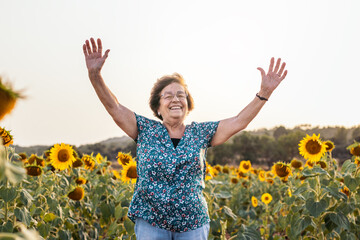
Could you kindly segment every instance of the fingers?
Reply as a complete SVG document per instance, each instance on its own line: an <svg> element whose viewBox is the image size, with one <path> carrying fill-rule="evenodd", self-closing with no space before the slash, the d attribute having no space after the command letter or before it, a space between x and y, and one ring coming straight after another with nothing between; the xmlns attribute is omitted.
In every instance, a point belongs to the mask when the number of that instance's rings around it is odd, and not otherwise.
<svg viewBox="0 0 360 240"><path fill-rule="evenodd" d="M287 74L287 70L286 69L284 73L280 78L281 81L285 78Z"/></svg>
<svg viewBox="0 0 360 240"><path fill-rule="evenodd" d="M92 46L92 48L93 52L97 52L97 47L94 39L92 38L90 39Z"/></svg>
<svg viewBox="0 0 360 240"><path fill-rule="evenodd" d="M106 59L108 56L109 51L110 53L110 49L107 49L104 54L103 58Z"/></svg>
<svg viewBox="0 0 360 240"><path fill-rule="evenodd" d="M281 67L278 73L279 76L281 76L285 68L286 64L285 62L283 63L282 63Z"/></svg>
<svg viewBox="0 0 360 240"><path fill-rule="evenodd" d="M269 69L268 72L269 73L273 71L274 61L274 57L271 58Z"/></svg>
<svg viewBox="0 0 360 240"><path fill-rule="evenodd" d="M260 67L256 68L261 72L262 78L266 75L265 71L261 68Z"/></svg>
<svg viewBox="0 0 360 240"><path fill-rule="evenodd" d="M275 73L279 70L281 59L282 58L278 58L277 63L276 61L276 65L274 71Z"/></svg>
<svg viewBox="0 0 360 240"><path fill-rule="evenodd" d="M100 38L97 39L97 45L96 43L94 39L95 38L90 38L90 42L89 40L86 40L84 45L83 46L83 51L85 56L87 56L93 53L97 53L96 52L100 53L101 56L102 52L102 43ZM90 43L91 41L91 45L90 47Z"/></svg>
<svg viewBox="0 0 360 240"><path fill-rule="evenodd" d="M90 49L90 44L88 40L87 39L85 43L86 45L86 49L89 56L92 52L91 47Z"/></svg>
<svg viewBox="0 0 360 240"><path fill-rule="evenodd" d="M280 80L282 80L286 77L287 73L287 70L285 70L286 64L284 61L282 64L281 63L281 58L279 58L277 59L275 67L274 68L274 64L275 62L274 57L272 57L270 61L270 64L269 69L267 74L265 74L264 70L261 68L256 68L260 71L262 75L263 78L265 75L275 77L277 76ZM281 67L279 66L281 65Z"/></svg>
<svg viewBox="0 0 360 240"><path fill-rule="evenodd" d="M87 49L86 48L86 44L83 44L83 50L85 57L88 56Z"/></svg>
<svg viewBox="0 0 360 240"><path fill-rule="evenodd" d="M98 51L101 55L102 53L102 43L100 38L97 39L98 49Z"/></svg>

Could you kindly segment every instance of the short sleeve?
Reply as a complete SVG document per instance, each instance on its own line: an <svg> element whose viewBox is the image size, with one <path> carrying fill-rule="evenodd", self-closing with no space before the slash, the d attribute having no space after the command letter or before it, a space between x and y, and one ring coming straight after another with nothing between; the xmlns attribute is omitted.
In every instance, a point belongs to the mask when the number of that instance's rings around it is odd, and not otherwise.
<svg viewBox="0 0 360 240"><path fill-rule="evenodd" d="M202 147L207 147L205 148L211 147L211 141L216 132L217 128L219 124L219 121L213 121L209 122L206 122L198 123L198 130L203 141L204 141L204 146Z"/></svg>
<svg viewBox="0 0 360 240"><path fill-rule="evenodd" d="M138 142L139 138L145 134L146 134L146 130L147 131L152 127L157 124L157 122L153 120L147 118L143 116L139 115L135 113L134 112L136 119L138 131L138 135L134 141L137 142Z"/></svg>

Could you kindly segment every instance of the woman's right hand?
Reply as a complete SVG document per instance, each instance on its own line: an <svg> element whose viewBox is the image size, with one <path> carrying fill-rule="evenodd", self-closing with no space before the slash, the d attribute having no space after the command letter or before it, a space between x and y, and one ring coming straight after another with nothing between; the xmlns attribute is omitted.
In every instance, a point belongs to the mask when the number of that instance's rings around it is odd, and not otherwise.
<svg viewBox="0 0 360 240"><path fill-rule="evenodd" d="M94 39L90 37L90 41L86 40L85 44L83 46L83 50L85 57L86 63L89 73L100 73L101 70L104 64L110 50L109 49L105 51L104 55L102 55L102 43L100 39L98 37L97 42L97 46ZM90 47L90 43L91 42L92 48Z"/></svg>

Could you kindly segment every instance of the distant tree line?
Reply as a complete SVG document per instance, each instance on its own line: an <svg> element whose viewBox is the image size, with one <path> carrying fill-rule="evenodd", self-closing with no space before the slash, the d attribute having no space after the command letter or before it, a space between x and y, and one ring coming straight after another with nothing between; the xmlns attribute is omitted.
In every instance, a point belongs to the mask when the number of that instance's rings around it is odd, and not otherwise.
<svg viewBox="0 0 360 240"><path fill-rule="evenodd" d="M351 156L346 148L356 140L360 143L360 126L351 128L339 127L327 127L323 128L317 127L312 127L309 125L299 125L292 129L288 129L283 126L279 126L271 129L262 129L254 131L244 131L240 132L223 144L209 149L207 153L207 160L211 165L219 164L223 165L227 164L234 165L238 165L241 160L250 160L254 165L271 166L274 162L281 161L289 162L294 157L301 159L298 149L298 144L305 135L320 134L322 140L330 140L334 142L335 148L332 153L333 157L339 160L340 164ZM99 153L111 161L115 161L118 152L131 153L132 156L136 157L136 143L128 137L120 137L107 140L98 143L82 145L78 147L74 146L72 147L80 154L80 158L83 154ZM45 150L49 150L52 146L39 146L25 147L15 146L16 153L24 152L29 155L33 153L42 155Z"/></svg>
<svg viewBox="0 0 360 240"><path fill-rule="evenodd" d="M352 158L346 147L355 141L360 141L360 127L348 129L344 127L330 127L322 128L316 127L312 128L308 125L301 125L291 129L286 129L283 125L270 130L264 129L250 132L244 131L236 135L227 142L225 144L208 149L207 161L211 164L223 164L238 165L241 160L250 160L254 165L271 166L275 162L280 161L289 162L295 157L302 159L298 150L298 144L307 134L311 136L313 133L320 134L322 140L330 140L334 142L335 148L332 153L333 157L339 160L340 164L347 159Z"/></svg>

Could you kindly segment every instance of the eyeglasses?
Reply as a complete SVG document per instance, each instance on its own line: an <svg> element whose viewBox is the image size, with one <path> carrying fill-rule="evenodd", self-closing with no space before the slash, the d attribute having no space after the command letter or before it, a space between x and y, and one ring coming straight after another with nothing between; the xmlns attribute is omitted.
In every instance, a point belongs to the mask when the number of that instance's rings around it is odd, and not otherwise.
<svg viewBox="0 0 360 240"><path fill-rule="evenodd" d="M186 99L188 95L184 92L183 91L179 91L175 94L168 92L166 92L160 96L163 98L167 101L172 101L174 98L176 96L178 100L182 101Z"/></svg>

